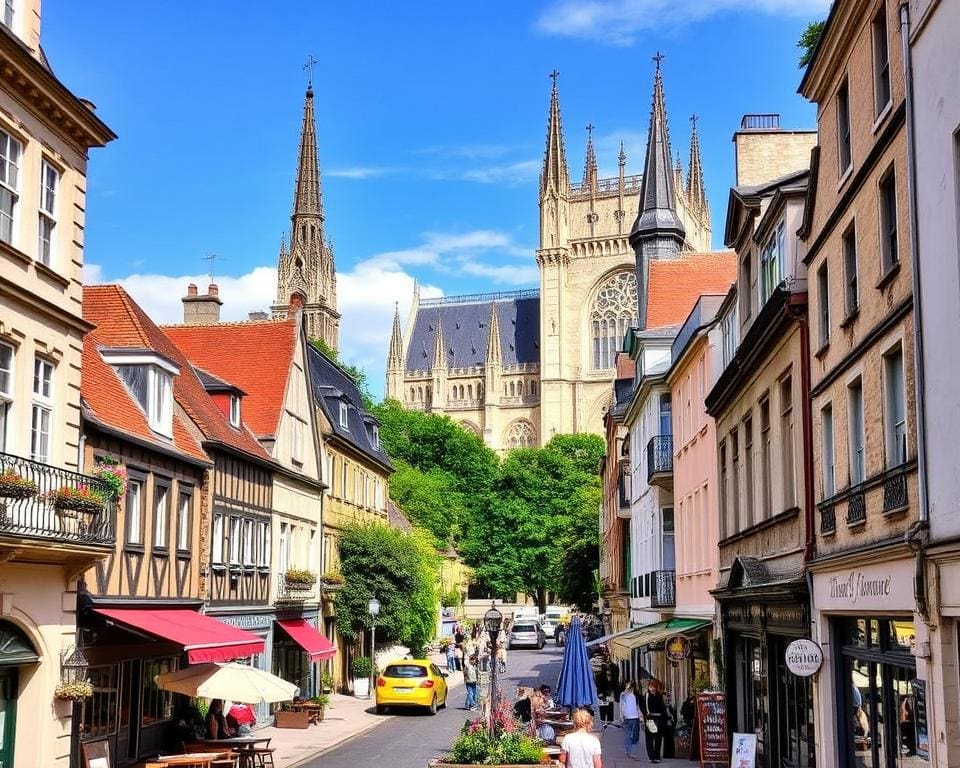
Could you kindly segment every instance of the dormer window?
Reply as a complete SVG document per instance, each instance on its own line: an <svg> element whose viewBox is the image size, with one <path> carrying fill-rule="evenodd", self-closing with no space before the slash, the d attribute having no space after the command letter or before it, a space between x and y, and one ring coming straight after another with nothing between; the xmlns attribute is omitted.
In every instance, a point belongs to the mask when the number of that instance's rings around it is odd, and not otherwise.
<svg viewBox="0 0 960 768"><path fill-rule="evenodd" d="M237 429L239 429L241 425L241 401L239 396L233 393L230 397L230 412L229 417L231 426Z"/></svg>
<svg viewBox="0 0 960 768"><path fill-rule="evenodd" d="M339 405L339 423L341 427L345 429L349 429L348 412L348 404L341 401Z"/></svg>
<svg viewBox="0 0 960 768"><path fill-rule="evenodd" d="M173 377L179 374L179 369L165 358L152 351L101 350L101 354L113 367L147 417L148 423L152 431L172 439L173 391Z"/></svg>
<svg viewBox="0 0 960 768"><path fill-rule="evenodd" d="M375 448L379 449L380 445L380 440L379 425L373 425L372 430L372 441Z"/></svg>

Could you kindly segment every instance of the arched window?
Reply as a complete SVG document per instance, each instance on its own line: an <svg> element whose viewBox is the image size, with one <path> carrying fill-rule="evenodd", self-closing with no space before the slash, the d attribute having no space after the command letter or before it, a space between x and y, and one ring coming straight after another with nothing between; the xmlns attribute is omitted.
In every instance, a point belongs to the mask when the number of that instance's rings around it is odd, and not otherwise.
<svg viewBox="0 0 960 768"><path fill-rule="evenodd" d="M469 384L467 388L468 398L468 399L473 400L473 385Z"/></svg>
<svg viewBox="0 0 960 768"><path fill-rule="evenodd" d="M535 381L531 381L530 386L531 394L535 395L537 391L537 385Z"/></svg>
<svg viewBox="0 0 960 768"><path fill-rule="evenodd" d="M451 400L455 400L456 398L457 390L456 386L452 386L451 389L450 396Z"/></svg>
<svg viewBox="0 0 960 768"><path fill-rule="evenodd" d="M614 368L616 354L629 327L637 323L638 300L636 278L634 271L623 271L612 276L598 289L590 315L592 342L592 368L598 370Z"/></svg>
<svg viewBox="0 0 960 768"><path fill-rule="evenodd" d="M536 437L534 429L530 422L523 420L517 420L510 425L505 434L504 443L507 449L524 448L531 448L536 446Z"/></svg>
<svg viewBox="0 0 960 768"><path fill-rule="evenodd" d="M418 387L418 400L422 401L423 399L423 391L422 387Z"/></svg>

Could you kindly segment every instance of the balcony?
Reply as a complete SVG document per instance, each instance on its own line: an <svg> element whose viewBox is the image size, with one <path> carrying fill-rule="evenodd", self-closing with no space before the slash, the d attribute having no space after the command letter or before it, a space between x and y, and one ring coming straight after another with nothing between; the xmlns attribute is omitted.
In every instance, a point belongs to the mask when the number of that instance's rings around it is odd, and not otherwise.
<svg viewBox="0 0 960 768"><path fill-rule="evenodd" d="M90 567L94 560L109 553L115 545L117 504L111 485L103 480L0 452L0 563L7 559L28 559L35 562L65 563L75 557L80 558L71 565Z"/></svg>
<svg viewBox="0 0 960 768"><path fill-rule="evenodd" d="M651 438L647 446L647 456L648 472L647 479L649 485L655 485L669 491L673 490L673 444L672 435L659 435Z"/></svg>
<svg viewBox="0 0 960 768"><path fill-rule="evenodd" d="M618 518L627 519L631 518L631 478L628 467L622 465L619 469L620 473L617 488L617 510L616 514Z"/></svg>
<svg viewBox="0 0 960 768"><path fill-rule="evenodd" d="M297 569L290 569L278 579L276 604L289 606L318 602L317 578L315 574Z"/></svg>
<svg viewBox="0 0 960 768"><path fill-rule="evenodd" d="M675 581L675 570L658 570L651 572L650 586L651 588L650 600L651 608L673 608L676 604Z"/></svg>

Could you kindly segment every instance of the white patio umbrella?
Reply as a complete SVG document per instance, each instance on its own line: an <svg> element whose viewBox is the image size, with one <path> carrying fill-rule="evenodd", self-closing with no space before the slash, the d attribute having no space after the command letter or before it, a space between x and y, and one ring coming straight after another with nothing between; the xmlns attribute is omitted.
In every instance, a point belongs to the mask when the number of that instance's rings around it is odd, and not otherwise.
<svg viewBox="0 0 960 768"><path fill-rule="evenodd" d="M271 703L292 700L298 690L297 686L274 675L247 665L235 663L205 663L155 676L155 682L159 688L193 697L216 698L248 704Z"/></svg>

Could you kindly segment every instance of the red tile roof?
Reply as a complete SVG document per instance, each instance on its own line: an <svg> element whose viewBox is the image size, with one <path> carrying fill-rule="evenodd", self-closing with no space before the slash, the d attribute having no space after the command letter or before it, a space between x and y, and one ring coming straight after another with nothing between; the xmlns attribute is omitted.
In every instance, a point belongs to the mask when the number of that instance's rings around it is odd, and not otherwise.
<svg viewBox="0 0 960 768"><path fill-rule="evenodd" d="M196 366L241 389L245 394L242 401L242 417L246 425L261 438L274 437L277 432L286 392L288 379L293 362L297 337L296 321L292 318L281 320L239 322L210 325L164 326L163 331L187 356Z"/></svg>
<svg viewBox="0 0 960 768"><path fill-rule="evenodd" d="M701 294L725 294L736 279L737 269L736 255L732 250L706 253L688 253L675 260L655 260L650 263L647 289L646 328L651 329L682 325Z"/></svg>
<svg viewBox="0 0 960 768"><path fill-rule="evenodd" d="M101 347L122 347L150 349L166 357L179 368L180 372L174 379L174 398L206 440L220 443L263 460L269 460L269 456L249 430L232 429L227 420L203 388L188 359L164 334L119 285L96 285L83 287L83 317L97 326L85 339L81 390L84 399L94 415L105 423L156 443L163 443L163 439L150 430L142 411L98 351ZM174 446L196 458L207 458L185 423L174 413Z"/></svg>

